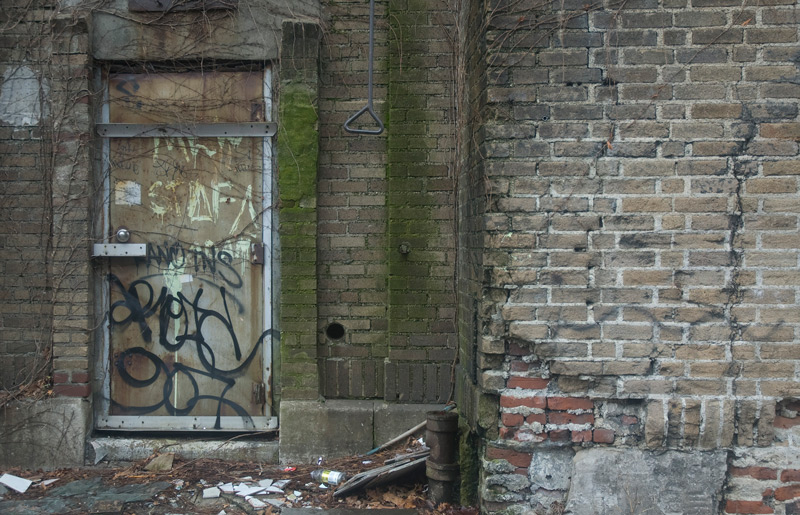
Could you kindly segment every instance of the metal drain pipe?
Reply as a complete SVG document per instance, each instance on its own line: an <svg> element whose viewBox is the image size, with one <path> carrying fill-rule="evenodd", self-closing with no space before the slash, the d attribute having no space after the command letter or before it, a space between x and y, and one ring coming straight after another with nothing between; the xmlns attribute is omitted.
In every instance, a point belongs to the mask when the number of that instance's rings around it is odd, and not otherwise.
<svg viewBox="0 0 800 515"><path fill-rule="evenodd" d="M456 502L459 471L457 456L458 414L451 411L432 411L427 413L426 430L426 444L430 449L430 454L426 462L426 473L428 480L430 500L435 504Z"/></svg>

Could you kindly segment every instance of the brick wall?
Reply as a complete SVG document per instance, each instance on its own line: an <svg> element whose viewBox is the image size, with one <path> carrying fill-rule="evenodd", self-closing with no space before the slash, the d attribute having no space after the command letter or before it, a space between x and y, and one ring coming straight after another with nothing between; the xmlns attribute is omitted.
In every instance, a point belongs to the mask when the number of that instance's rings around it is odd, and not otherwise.
<svg viewBox="0 0 800 515"><path fill-rule="evenodd" d="M321 60L320 97L319 263L318 322L322 394L331 398L376 398L404 402L443 402L450 393L450 370L455 348L454 240L452 159L452 46L448 41L448 26L455 20L445 3L415 4L394 0L376 2L374 85L375 108L387 128L381 136L347 134L342 124L366 104L369 3L358 1L326 1L323 7L327 15ZM376 129L367 114L352 124L356 127ZM343 336L331 337L325 330L331 324L342 324ZM400 252L401 244L411 252Z"/></svg>
<svg viewBox="0 0 800 515"><path fill-rule="evenodd" d="M483 261L486 291L481 319L477 381L485 399L493 398L499 418L481 421L490 443L485 470L489 483L502 484L503 468L487 465L508 450L530 456L544 446L633 446L656 449L724 449L774 445L776 403L797 396L797 140L796 65L798 38L794 1L755 6L715 0L640 1L602 4L571 3L551 4L533 1L483 4L485 25L471 27L485 45L487 85L482 98L483 153L487 194ZM486 488L484 499L490 509L534 502L511 478L504 489ZM515 470L527 479L529 470L521 457Z"/></svg>
<svg viewBox="0 0 800 515"><path fill-rule="evenodd" d="M0 381L5 389L52 375L56 395L86 397L89 393L89 344L92 326L88 292L90 271L88 253L91 192L89 128L89 85L88 28L82 12L57 9L51 2L34 2L22 7L11 7L5 11L0 34L0 45L4 50L0 98L0 134L2 138L2 238L3 242L0 260L2 299L0 331Z"/></svg>

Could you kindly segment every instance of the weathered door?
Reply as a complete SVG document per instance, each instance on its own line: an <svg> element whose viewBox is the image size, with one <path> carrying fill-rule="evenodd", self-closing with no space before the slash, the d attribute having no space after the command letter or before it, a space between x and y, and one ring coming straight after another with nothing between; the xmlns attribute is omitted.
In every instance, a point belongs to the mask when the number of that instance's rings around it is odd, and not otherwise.
<svg viewBox="0 0 800 515"><path fill-rule="evenodd" d="M107 215L105 221L107 239L94 252L107 261L107 339L103 366L105 374L105 401L98 427L112 429L180 430L185 429L228 430L264 429L274 422L269 406L271 332L270 327L270 261L271 209L269 126L264 120L269 106L263 70L259 71L200 73L107 74L104 84L107 96L98 132L103 136Z"/></svg>

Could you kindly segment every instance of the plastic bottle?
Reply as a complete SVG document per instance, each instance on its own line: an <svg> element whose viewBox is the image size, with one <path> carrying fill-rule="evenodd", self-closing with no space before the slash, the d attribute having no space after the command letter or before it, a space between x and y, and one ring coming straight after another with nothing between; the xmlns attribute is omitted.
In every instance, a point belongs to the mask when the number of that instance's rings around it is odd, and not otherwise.
<svg viewBox="0 0 800 515"><path fill-rule="evenodd" d="M341 483L345 481L346 477L345 473L337 471L319 469L311 472L312 479L318 482L336 485Z"/></svg>

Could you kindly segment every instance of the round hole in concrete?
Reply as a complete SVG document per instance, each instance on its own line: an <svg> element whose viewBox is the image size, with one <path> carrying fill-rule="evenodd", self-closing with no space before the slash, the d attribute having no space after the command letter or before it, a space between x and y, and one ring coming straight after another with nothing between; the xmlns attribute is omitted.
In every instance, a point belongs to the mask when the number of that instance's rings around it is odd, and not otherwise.
<svg viewBox="0 0 800 515"><path fill-rule="evenodd" d="M338 340L344 337L345 333L345 329L343 325L339 323L335 322L328 325L325 330L325 333L327 337L333 340Z"/></svg>

